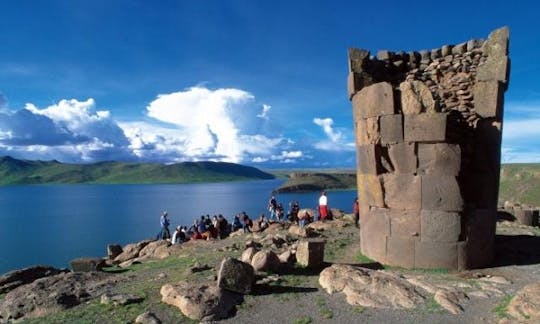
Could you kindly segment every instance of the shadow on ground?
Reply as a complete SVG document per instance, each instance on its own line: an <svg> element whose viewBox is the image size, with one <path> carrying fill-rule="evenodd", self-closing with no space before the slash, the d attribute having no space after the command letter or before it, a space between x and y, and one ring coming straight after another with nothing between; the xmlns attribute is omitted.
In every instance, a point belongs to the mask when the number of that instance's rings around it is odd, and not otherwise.
<svg viewBox="0 0 540 324"><path fill-rule="evenodd" d="M540 237L524 235L496 235L495 242L495 266L524 265L536 264L540 263Z"/></svg>
<svg viewBox="0 0 540 324"><path fill-rule="evenodd" d="M317 288L305 287L285 286L279 285L264 284L260 284L255 287L255 289L252 294L255 295L269 295L273 294L296 293L306 293L317 292L318 290Z"/></svg>

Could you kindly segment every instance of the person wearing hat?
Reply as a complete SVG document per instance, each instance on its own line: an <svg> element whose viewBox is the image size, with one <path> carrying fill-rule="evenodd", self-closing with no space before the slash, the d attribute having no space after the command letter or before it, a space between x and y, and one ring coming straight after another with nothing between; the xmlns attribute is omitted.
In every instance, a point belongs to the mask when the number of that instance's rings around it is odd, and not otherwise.
<svg viewBox="0 0 540 324"><path fill-rule="evenodd" d="M169 239L171 238L169 228L168 212L164 210L160 218L160 220L161 230L156 239Z"/></svg>

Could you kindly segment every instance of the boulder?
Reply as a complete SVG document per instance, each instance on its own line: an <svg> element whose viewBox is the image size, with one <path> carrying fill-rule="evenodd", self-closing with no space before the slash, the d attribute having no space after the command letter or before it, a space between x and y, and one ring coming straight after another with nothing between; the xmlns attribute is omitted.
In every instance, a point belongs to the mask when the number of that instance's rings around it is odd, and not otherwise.
<svg viewBox="0 0 540 324"><path fill-rule="evenodd" d="M420 81L406 81L401 83L399 87L401 92L401 103L402 109L404 114L418 114L422 112L426 112L431 113L436 111L435 102L429 89L425 84Z"/></svg>
<svg viewBox="0 0 540 324"><path fill-rule="evenodd" d="M344 214L340 209L334 208L330 208L330 213L334 219L342 218Z"/></svg>
<svg viewBox="0 0 540 324"><path fill-rule="evenodd" d="M312 237L314 232L313 229L308 226L301 228L300 226L292 224L289 228L288 233L296 236L301 237L307 238L308 237Z"/></svg>
<svg viewBox="0 0 540 324"><path fill-rule="evenodd" d="M318 267L324 263L324 249L325 241L321 240L312 240L308 241L303 241L299 243L296 253L296 258L298 263L306 267Z"/></svg>
<svg viewBox="0 0 540 324"><path fill-rule="evenodd" d="M464 310L462 306L461 307L461 302L468 299L468 296L464 292L453 290L444 289L440 289L435 292L434 296L434 300L440 305L451 313L456 314L462 313Z"/></svg>
<svg viewBox="0 0 540 324"><path fill-rule="evenodd" d="M147 311L137 316L136 320L135 318L135 323L146 324L161 324L161 322L154 313Z"/></svg>
<svg viewBox="0 0 540 324"><path fill-rule="evenodd" d="M238 230L231 233L230 233L229 237L243 236L242 235L244 234L243 229L238 229Z"/></svg>
<svg viewBox="0 0 540 324"><path fill-rule="evenodd" d="M230 291L245 294L250 293L253 287L255 281L254 270L251 265L233 258L225 258L222 262L218 274L217 285L222 288Z"/></svg>
<svg viewBox="0 0 540 324"><path fill-rule="evenodd" d="M128 244L123 248L123 252L117 256L114 260L117 263L122 263L128 260L133 259L138 257L141 250L152 241L150 240L147 240L136 243Z"/></svg>
<svg viewBox="0 0 540 324"><path fill-rule="evenodd" d="M273 251L266 250L260 251L255 254L252 259L251 264L255 271L267 271L278 272L280 268L280 261L276 254Z"/></svg>
<svg viewBox="0 0 540 324"><path fill-rule="evenodd" d="M169 256L170 254L167 248L171 245L169 241L163 240L157 240L149 243L140 250L138 257L139 260L146 259L163 259Z"/></svg>
<svg viewBox="0 0 540 324"><path fill-rule="evenodd" d="M276 232L282 230L284 226L283 225L283 224L278 222L274 222L269 224L268 228L266 228L265 232Z"/></svg>
<svg viewBox="0 0 540 324"><path fill-rule="evenodd" d="M278 257L281 263L285 264L289 264L289 265L294 263L296 259L295 257L295 253L294 255L291 250L286 250L285 252L281 253Z"/></svg>
<svg viewBox="0 0 540 324"><path fill-rule="evenodd" d="M117 244L111 244L107 245L107 256L109 260L113 260L119 255L123 252L123 250L121 246Z"/></svg>
<svg viewBox="0 0 540 324"><path fill-rule="evenodd" d="M101 269L105 266L105 262L106 261L101 258L96 258L87 257L83 258L78 258L70 261L70 265L72 270L75 272L82 272L101 271Z"/></svg>
<svg viewBox="0 0 540 324"><path fill-rule="evenodd" d="M254 247L249 247L242 253L241 260L241 261L247 263L251 264L252 259L253 257L258 251L259 250Z"/></svg>
<svg viewBox="0 0 540 324"><path fill-rule="evenodd" d="M101 295L112 288L119 281L118 277L108 274L100 272L70 272L68 273L63 273L38 279L29 284L23 285L7 293L0 302L0 319L9 322L49 315L72 307Z"/></svg>
<svg viewBox="0 0 540 324"><path fill-rule="evenodd" d="M160 291L162 298L162 302L175 306L186 316L194 320L203 321L213 321L225 318L230 314L233 309L242 299L242 295L228 291L216 286L200 285L191 284L186 282L180 282L175 284L167 284L163 286Z"/></svg>
<svg viewBox="0 0 540 324"><path fill-rule="evenodd" d="M517 292L515 296L511 300L507 308L508 314L519 320L531 322L540 322L540 282L536 282L527 285Z"/></svg>
<svg viewBox="0 0 540 324"><path fill-rule="evenodd" d="M134 295L128 294L114 294L106 293L102 295L100 300L101 304L104 304L109 305L109 304L117 306L118 305L125 305L143 302L144 298Z"/></svg>
<svg viewBox="0 0 540 324"><path fill-rule="evenodd" d="M58 269L50 266L42 265L34 266L22 269L11 271L6 273L0 277L0 294L2 294L12 290L18 287L32 282L40 278L56 275L62 273L69 272L65 269Z"/></svg>
<svg viewBox="0 0 540 324"><path fill-rule="evenodd" d="M321 271L319 279L319 284L330 294L337 292L341 292L345 294L347 303L354 306L381 308L412 309L424 301L424 297L416 290L415 286L408 282L401 276L380 271L365 268L342 264L335 264Z"/></svg>

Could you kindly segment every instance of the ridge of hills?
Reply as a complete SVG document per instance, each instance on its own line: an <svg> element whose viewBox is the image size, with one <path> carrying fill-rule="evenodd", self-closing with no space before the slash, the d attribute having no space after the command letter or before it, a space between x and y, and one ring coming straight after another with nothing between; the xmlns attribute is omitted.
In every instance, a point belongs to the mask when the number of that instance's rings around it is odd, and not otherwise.
<svg viewBox="0 0 540 324"><path fill-rule="evenodd" d="M51 161L40 161L20 160L8 156L0 157L0 185L19 184L70 184L83 183L106 184L129 184L214 182L259 179L275 179L274 175L255 168L238 164L222 162L185 162L167 165L154 163L132 163L108 161L89 164L73 164L61 163L55 160Z"/></svg>

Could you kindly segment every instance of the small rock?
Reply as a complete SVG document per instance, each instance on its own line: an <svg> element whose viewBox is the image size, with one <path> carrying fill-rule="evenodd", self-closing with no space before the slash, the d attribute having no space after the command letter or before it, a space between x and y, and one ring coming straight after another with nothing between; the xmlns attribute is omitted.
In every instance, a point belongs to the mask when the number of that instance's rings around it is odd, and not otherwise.
<svg viewBox="0 0 540 324"><path fill-rule="evenodd" d="M251 264L255 271L269 271L278 272L280 269L280 261L276 254L272 251L267 250L263 251L260 251L255 254L252 259Z"/></svg>
<svg viewBox="0 0 540 324"><path fill-rule="evenodd" d="M156 316L154 313L147 311L137 316L136 320L135 318L135 323L146 324L161 324L161 322Z"/></svg>
<svg viewBox="0 0 540 324"><path fill-rule="evenodd" d="M434 298L436 302L451 313L454 314L458 314L464 312L463 308L460 303L465 300L469 299L467 295L464 292L445 290L441 289L435 292Z"/></svg>
<svg viewBox="0 0 540 324"><path fill-rule="evenodd" d="M101 296L101 304L123 305L125 305L143 302L144 298L134 295L128 294L117 294L113 295L106 293Z"/></svg>
<svg viewBox="0 0 540 324"><path fill-rule="evenodd" d="M247 263L251 263L251 261L253 257L258 251L259 250L253 247L249 247L242 253L241 257L241 261Z"/></svg>

